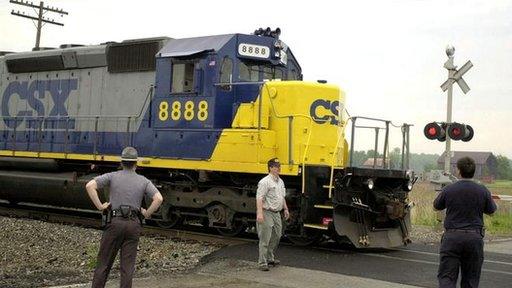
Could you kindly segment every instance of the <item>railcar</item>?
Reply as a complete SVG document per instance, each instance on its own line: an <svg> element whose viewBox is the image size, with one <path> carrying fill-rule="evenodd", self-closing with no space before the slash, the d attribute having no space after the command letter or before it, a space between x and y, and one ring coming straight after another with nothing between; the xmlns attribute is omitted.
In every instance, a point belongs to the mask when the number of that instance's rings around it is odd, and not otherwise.
<svg viewBox="0 0 512 288"><path fill-rule="evenodd" d="M4 54L0 58L0 187L0 198L13 204L26 203L64 208L93 209L84 188L85 183L98 174L119 169L119 153L126 146L135 146L139 152L138 171L152 180L163 194L164 202L154 221L165 227L191 223L213 228L226 235L235 235L255 225L255 193L258 181L267 171L267 160L276 157L282 161L281 173L287 188L286 197L292 214L284 233L296 244L309 244L326 237L349 242L358 247L391 247L407 243L410 224L408 193L412 188L414 175L404 166L392 170L384 159L383 164L362 168L351 165L345 128L350 127L353 142L357 117L344 117L345 94L339 87L322 81L310 82L302 81L302 70L292 51L280 38L280 30L259 29L251 34L233 34L177 39L164 37L111 42L93 46L63 45L57 49ZM408 125L402 127L404 139L403 151L408 151ZM388 140L389 121L384 121L386 133L385 159ZM103 200L107 199L109 191L101 191Z"/></svg>

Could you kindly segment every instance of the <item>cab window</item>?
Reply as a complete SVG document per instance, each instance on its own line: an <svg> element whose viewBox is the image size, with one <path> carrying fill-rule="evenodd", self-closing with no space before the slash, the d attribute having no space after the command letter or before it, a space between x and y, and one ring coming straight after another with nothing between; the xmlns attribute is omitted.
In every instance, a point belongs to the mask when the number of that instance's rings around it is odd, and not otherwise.
<svg viewBox="0 0 512 288"><path fill-rule="evenodd" d="M276 69L275 72L274 79L279 79L284 80L283 77L283 71L280 69Z"/></svg>
<svg viewBox="0 0 512 288"><path fill-rule="evenodd" d="M194 92L194 86L195 82L194 71L195 61L177 61L172 63L172 82L171 93L189 93Z"/></svg>
<svg viewBox="0 0 512 288"><path fill-rule="evenodd" d="M224 84L225 83L232 83L233 66L233 62L230 58L226 57L225 57L222 62L220 72L219 82ZM224 90L231 90L231 85L223 85L220 87Z"/></svg>
<svg viewBox="0 0 512 288"><path fill-rule="evenodd" d="M269 66L262 66L263 75L263 79L266 80L280 79L283 80L283 74L282 70L275 68L277 67Z"/></svg>
<svg viewBox="0 0 512 288"><path fill-rule="evenodd" d="M298 74L295 69L290 69L288 72L288 80L298 80Z"/></svg>
<svg viewBox="0 0 512 288"><path fill-rule="evenodd" d="M258 65L248 65L243 62L240 62L239 72L239 76L240 80L245 81L251 82L255 82L259 81L259 69Z"/></svg>

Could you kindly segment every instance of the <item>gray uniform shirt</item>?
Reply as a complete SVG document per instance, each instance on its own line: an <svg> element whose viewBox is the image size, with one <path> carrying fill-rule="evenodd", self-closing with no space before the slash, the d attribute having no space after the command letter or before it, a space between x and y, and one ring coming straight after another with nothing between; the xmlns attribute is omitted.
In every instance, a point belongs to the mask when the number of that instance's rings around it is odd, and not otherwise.
<svg viewBox="0 0 512 288"><path fill-rule="evenodd" d="M124 170L108 173L98 176L94 178L97 184L98 188L102 188L109 187L110 196L109 196L112 209L118 209L120 205L129 205L137 209L140 209L141 203L145 194L151 198L160 191L152 184L152 182L145 177L136 173L134 170Z"/></svg>
<svg viewBox="0 0 512 288"><path fill-rule="evenodd" d="M263 200L263 209L275 211L280 211L283 209L285 198L285 186L283 180L279 177L276 182L271 174L270 174L263 178L259 181L258 186L256 198Z"/></svg>

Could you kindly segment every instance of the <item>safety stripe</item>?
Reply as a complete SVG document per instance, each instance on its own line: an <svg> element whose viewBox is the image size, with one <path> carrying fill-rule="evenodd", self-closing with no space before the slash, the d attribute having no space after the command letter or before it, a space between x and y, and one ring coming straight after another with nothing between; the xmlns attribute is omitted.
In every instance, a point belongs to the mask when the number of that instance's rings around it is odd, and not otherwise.
<svg viewBox="0 0 512 288"><path fill-rule="evenodd" d="M139 157L138 166L152 168L180 169L195 170L207 170L227 172L251 173L264 174L268 173L267 163L228 162L205 160L189 160L167 159L148 157ZM0 156L21 157L56 159L85 160L90 161L120 162L120 156L107 155L79 154L66 153L38 152L17 151L7 150L0 150ZM298 165L287 165L283 163L281 166L281 174L286 175L298 175L299 171Z"/></svg>

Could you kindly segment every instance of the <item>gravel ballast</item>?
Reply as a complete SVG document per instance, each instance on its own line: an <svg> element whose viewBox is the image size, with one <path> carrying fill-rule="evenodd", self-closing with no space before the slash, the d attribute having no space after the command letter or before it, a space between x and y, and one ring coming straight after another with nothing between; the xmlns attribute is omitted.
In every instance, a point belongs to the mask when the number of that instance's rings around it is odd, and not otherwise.
<svg viewBox="0 0 512 288"><path fill-rule="evenodd" d="M102 232L100 230L45 222L35 220L0 217L0 287L36 287L89 282L92 278ZM201 258L220 248L218 244L160 237L141 236L137 258L135 277L143 277L182 272L196 266ZM109 278L119 278L119 262L117 258Z"/></svg>

